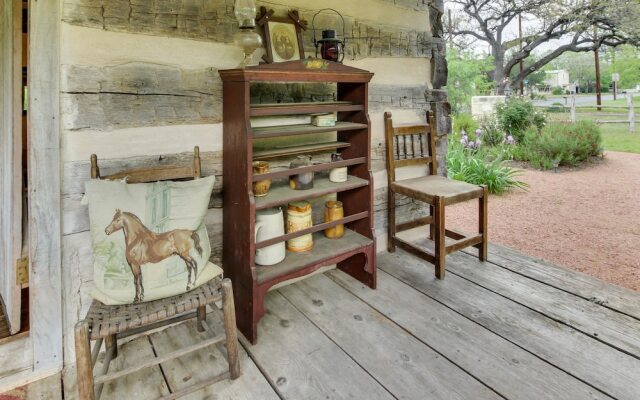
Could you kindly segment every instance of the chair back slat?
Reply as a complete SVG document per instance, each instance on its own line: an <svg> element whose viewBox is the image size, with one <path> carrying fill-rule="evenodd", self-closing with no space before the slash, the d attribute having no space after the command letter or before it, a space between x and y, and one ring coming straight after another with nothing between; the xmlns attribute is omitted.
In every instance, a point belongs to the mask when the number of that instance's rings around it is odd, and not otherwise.
<svg viewBox="0 0 640 400"><path fill-rule="evenodd" d="M94 179L102 179L115 180L126 179L127 183L144 183L171 180L178 180L197 179L201 177L201 163L199 151L199 146L194 147L194 158L191 165L172 165L141 168L129 169L107 175L101 175L96 154L91 155L91 177Z"/></svg>
<svg viewBox="0 0 640 400"><path fill-rule="evenodd" d="M436 175L437 165L435 150L435 121L434 116L427 112L427 124L423 124L400 126L393 126L391 113L385 112L385 128L386 144L387 166L389 182L395 181L395 169L408 166L419 165L428 165L428 173L432 175ZM427 153L425 153L425 146L424 141L426 141Z"/></svg>

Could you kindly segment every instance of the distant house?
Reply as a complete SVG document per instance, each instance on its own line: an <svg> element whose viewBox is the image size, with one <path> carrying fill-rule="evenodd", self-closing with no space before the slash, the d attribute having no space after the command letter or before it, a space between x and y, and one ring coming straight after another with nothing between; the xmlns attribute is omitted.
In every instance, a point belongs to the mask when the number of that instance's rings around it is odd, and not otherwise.
<svg viewBox="0 0 640 400"><path fill-rule="evenodd" d="M567 91L572 93L576 93L576 85L570 82L570 78L568 70L551 70L549 71L545 71L546 77L544 81L543 92L549 92L558 87L562 88L565 92Z"/></svg>

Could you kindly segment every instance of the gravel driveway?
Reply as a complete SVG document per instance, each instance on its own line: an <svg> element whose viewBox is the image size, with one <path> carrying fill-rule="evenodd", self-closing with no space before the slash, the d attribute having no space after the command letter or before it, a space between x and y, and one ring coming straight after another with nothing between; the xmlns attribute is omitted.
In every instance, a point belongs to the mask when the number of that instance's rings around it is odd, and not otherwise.
<svg viewBox="0 0 640 400"><path fill-rule="evenodd" d="M529 192L516 190L502 196L491 196L489 203L489 240L518 249L526 253L587 274L617 285L640 291L640 154L607 152L604 161L576 170L565 170L558 173L526 170L520 179L530 184ZM469 232L477 231L477 202L469 202L447 208L447 225Z"/></svg>

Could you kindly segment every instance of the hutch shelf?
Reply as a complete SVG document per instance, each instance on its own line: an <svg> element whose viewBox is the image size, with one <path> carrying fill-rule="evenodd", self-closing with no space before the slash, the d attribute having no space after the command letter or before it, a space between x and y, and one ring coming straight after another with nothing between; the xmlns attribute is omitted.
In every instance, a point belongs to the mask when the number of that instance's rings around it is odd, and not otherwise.
<svg viewBox="0 0 640 400"><path fill-rule="evenodd" d="M264 313L264 297L270 288L279 283L306 276L324 266L335 264L340 269L372 288L376 285L375 239L373 225L373 183L370 168L370 124L367 112L368 100L368 85L373 73L335 63L314 59L296 61L220 71L223 84L223 185L224 189L223 246L223 260L225 273L233 282L238 327L252 344L257 342L257 325ZM316 198L334 193L344 206L344 218L326 223L319 223L307 229L256 242L254 235L255 214L257 210L281 206L285 209L289 202ZM336 101L324 102L251 104L251 85L257 81L277 84L322 82L336 85ZM300 253L288 252L283 262L270 266L255 265L255 250L310 233L313 234L314 246L311 251ZM302 154L326 153L341 151L342 160L317 164L290 169L278 169L262 174L253 174L252 163L258 160L270 161ZM336 113L338 121L335 127L321 127L305 124L252 127L251 119L259 117L311 115L315 113ZM254 149L254 140L289 137L296 140L319 134L329 135L336 140ZM308 190L292 190L287 181L289 176L312 171L317 173L313 188ZM265 197L254 197L251 183L272 178L273 184ZM324 173L336 167L348 167L348 178L346 182L331 182ZM345 224L345 236L339 239L327 239L321 231L339 224Z"/></svg>

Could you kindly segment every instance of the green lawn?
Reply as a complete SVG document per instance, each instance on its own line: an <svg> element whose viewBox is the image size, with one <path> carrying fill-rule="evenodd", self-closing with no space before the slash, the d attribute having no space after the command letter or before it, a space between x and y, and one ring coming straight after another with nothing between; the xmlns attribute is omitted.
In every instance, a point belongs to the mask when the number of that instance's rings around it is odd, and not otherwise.
<svg viewBox="0 0 640 400"><path fill-rule="evenodd" d="M630 133L628 124L600 124L603 140L603 146L604 150L636 153L640 153L640 121L638 121L636 127L636 133ZM623 116L611 116L606 113L589 112L587 113L577 113L578 120L614 120L627 119ZM550 121L557 120L569 120L569 113L549 113L548 116ZM640 109L638 113L640 116Z"/></svg>

